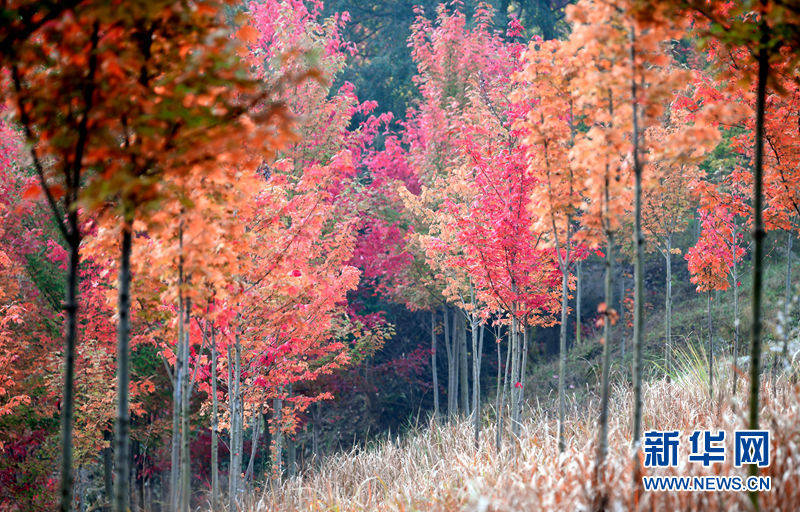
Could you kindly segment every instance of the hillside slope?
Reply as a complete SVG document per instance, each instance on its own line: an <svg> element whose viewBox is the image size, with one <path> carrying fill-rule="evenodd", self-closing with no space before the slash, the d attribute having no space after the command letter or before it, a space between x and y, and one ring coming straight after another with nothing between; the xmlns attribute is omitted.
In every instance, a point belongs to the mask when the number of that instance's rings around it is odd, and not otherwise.
<svg viewBox="0 0 800 512"><path fill-rule="evenodd" d="M569 408L566 453L556 453L554 401L557 382L557 361L533 361L528 373L530 395L520 438L509 440L507 432L500 450L496 445L495 410L486 411L479 449L474 446L470 421L463 419L442 424L434 422L412 425L402 437L389 438L331 456L297 476L251 496L249 510L580 510L593 509L604 498L610 511L633 509L630 451L630 350L623 355L621 345L614 346L609 465L601 487L594 483L594 457L598 400L596 393L600 346L596 337L569 352ZM731 395L730 337L733 328L731 292L715 296L717 355L715 400L708 399L705 341L706 298L693 293L687 282L674 307L673 330L676 335L676 365L669 380L663 374L663 315L656 309L649 311L645 355L651 375L644 392L644 429L674 429L682 431L680 466L650 474L701 475L745 475L743 468L733 468L730 461L704 469L701 464L687 462L688 435L695 429L745 429L746 387L743 381L736 396ZM800 505L800 443L800 388L785 374L769 373L763 388L762 423L772 430L773 459L763 474L771 476L773 490L759 497L762 510L796 510ZM747 492L693 493L647 492L637 498L646 509L661 510L752 510ZM766 271L768 342L780 346L776 311L782 307L786 263L773 255ZM745 278L740 289L740 319L749 315L749 279ZM747 353L747 324L741 323L741 345ZM630 334L622 332L617 341Z"/></svg>

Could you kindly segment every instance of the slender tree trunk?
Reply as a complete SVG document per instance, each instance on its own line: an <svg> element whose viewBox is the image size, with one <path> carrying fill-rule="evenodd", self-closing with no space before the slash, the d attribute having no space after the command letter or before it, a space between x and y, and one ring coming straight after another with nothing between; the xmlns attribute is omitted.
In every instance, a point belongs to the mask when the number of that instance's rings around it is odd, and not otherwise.
<svg viewBox="0 0 800 512"><path fill-rule="evenodd" d="M518 389L517 400L517 416L515 426L517 435L521 434L522 417L524 398L524 393L526 381L527 356L528 350L528 344L530 329L527 323L527 316L522 331L523 341L521 349L521 360L519 368L520 375L519 378L520 385Z"/></svg>
<svg viewBox="0 0 800 512"><path fill-rule="evenodd" d="M567 264L565 260L561 265L562 278L561 289L561 317L559 347L559 369L558 392L558 448L559 452L563 452L565 447L564 430L565 410L565 383L566 361L567 314L568 306L568 271L566 267Z"/></svg>
<svg viewBox="0 0 800 512"><path fill-rule="evenodd" d="M473 393L472 410L474 426L474 438L476 449L479 445L480 421L480 373L481 359L483 344L484 327L480 323L474 312L471 316L471 329L473 361Z"/></svg>
<svg viewBox="0 0 800 512"><path fill-rule="evenodd" d="M597 449L596 480L600 486L602 473L608 445L608 419L609 385L610 351L612 329L608 307L613 302L612 291L612 276L614 253L614 239L612 234L607 234L607 240L608 244L605 265L604 298L607 308L603 324L602 372L601 377L601 392L598 435ZM606 198L608 193L606 187Z"/></svg>
<svg viewBox="0 0 800 512"><path fill-rule="evenodd" d="M749 429L758 430L759 420L759 400L761 356L761 326L762 276L763 243L765 236L762 211L763 207L762 189L763 173L764 125L766 90L769 67L769 59L767 45L769 38L768 28L763 19L760 23L761 38L758 56L758 71L756 101L755 166L754 170L753 203L754 216L753 227L753 239L754 243L753 258L751 344ZM756 465L750 465L751 473L755 473ZM766 5L765 0L761 0L761 4Z"/></svg>
<svg viewBox="0 0 800 512"><path fill-rule="evenodd" d="M633 389L634 393L632 439L632 445L638 455L641 433L642 395L642 367L643 309L643 270L644 238L642 232L642 176L643 170L639 155L639 115L635 60L637 52L635 27L631 29L631 45L630 52L632 68L631 90L632 104L632 116L633 166L635 177L635 218L634 233L635 251L634 272L635 276L634 293L633 372ZM634 459L633 480L635 486L639 486L640 462L637 454Z"/></svg>
<svg viewBox="0 0 800 512"><path fill-rule="evenodd" d="M575 346L581 346L581 331L582 329L581 314L582 280L582 262L580 259L577 263L576 276L576 294L575 301L576 305L575 334Z"/></svg>
<svg viewBox="0 0 800 512"><path fill-rule="evenodd" d="M672 348L671 325L672 301L672 281L671 248L671 236L668 236L665 256L666 264L666 282L665 315L665 345L666 349L665 360L665 366L668 377L670 375L672 363Z"/></svg>
<svg viewBox="0 0 800 512"><path fill-rule="evenodd" d="M625 317L625 282L624 267L620 264L619 277L619 293L618 308L619 318L617 330L620 336L621 358L624 360L626 352L627 341L626 343L625 323L624 321Z"/></svg>
<svg viewBox="0 0 800 512"><path fill-rule="evenodd" d="M242 486L241 477L243 454L243 428L244 416L243 399L241 385L241 344L240 333L235 334L234 355L234 366L233 370L234 384L234 398L236 406L235 423L234 433L235 439L234 463L231 470L234 471L234 487L232 491L237 501Z"/></svg>
<svg viewBox="0 0 800 512"><path fill-rule="evenodd" d="M190 387L189 383L190 377L189 365L190 345L191 304L190 300L186 299L184 329L183 349L185 370L183 376L182 386L181 417L181 455L180 459L181 469L181 481L180 485L181 491L181 511L188 512L190 508L190 477L191 479L189 444L189 421Z"/></svg>
<svg viewBox="0 0 800 512"><path fill-rule="evenodd" d="M235 405L232 364L233 360L232 349L228 344L227 353L227 371L229 422L229 460L228 483L228 510L234 510L235 500L235 477L236 473L234 464L235 460L234 452L235 448L234 423L235 423Z"/></svg>
<svg viewBox="0 0 800 512"><path fill-rule="evenodd" d="M130 496L130 503L129 510L136 511L141 509L141 504L139 500L139 495L137 491L137 485L138 481L137 474L137 465L129 462L130 472L129 474L131 483L130 488L131 489ZM130 461L138 460L139 456L139 444L135 439L130 441Z"/></svg>
<svg viewBox="0 0 800 512"><path fill-rule="evenodd" d="M254 463L257 453L258 444L260 439L261 432L261 414L257 413L254 413L252 419L252 430L251 447L249 459L246 471L245 472L245 479L247 482L252 484L254 469Z"/></svg>
<svg viewBox="0 0 800 512"><path fill-rule="evenodd" d="M103 449L103 466L104 488L105 496L107 501L107 505L103 510L110 510L113 494L113 480L112 476L113 470L113 451L111 446L112 436L110 431L107 430L103 432L103 439L110 444Z"/></svg>
<svg viewBox="0 0 800 512"><path fill-rule="evenodd" d="M732 273L733 279L733 305L734 327L733 354L732 394L735 395L737 391L738 369L739 345L739 330L740 326L739 309L739 290L738 271L736 254L737 242L737 231L734 224L733 235L733 245Z"/></svg>
<svg viewBox="0 0 800 512"><path fill-rule="evenodd" d="M783 335L782 362L788 363L788 347L791 325L790 319L791 283L792 257L792 247L793 237L791 231L787 231L786 262L785 290L784 297L783 318L784 316Z"/></svg>
<svg viewBox="0 0 800 512"><path fill-rule="evenodd" d="M507 337L508 339L506 357L506 363L504 373L503 396L503 404L506 404L506 397L511 397L511 381L513 377L509 374L513 365L513 358L514 354L513 345L514 344L513 337L513 331L510 327L507 331Z"/></svg>
<svg viewBox="0 0 800 512"><path fill-rule="evenodd" d="M709 397L713 400L713 377L714 373L713 360L713 327L712 320L711 297L711 292L709 289L707 297L707 320L708 342L708 356L707 354L709 372L708 376L709 380L708 384L709 388Z"/></svg>
<svg viewBox="0 0 800 512"><path fill-rule="evenodd" d="M185 301L183 293L184 276L183 271L183 231L181 222L179 229L179 242L180 254L178 264L178 289L179 293L178 324L178 332L175 350L176 356L173 383L173 407L171 453L170 484L170 512L179 512L182 493L180 487L182 481L180 460L181 454L181 425L180 421L183 401L183 375L186 370L185 366L184 345L184 321Z"/></svg>
<svg viewBox="0 0 800 512"><path fill-rule="evenodd" d="M470 415L469 390L468 379L469 375L468 370L468 356L466 330L466 318L464 311L459 311L457 315L459 322L459 362L461 408L464 416Z"/></svg>
<svg viewBox="0 0 800 512"><path fill-rule="evenodd" d="M179 504L180 460L180 414L182 403L182 388L181 384L182 380L183 364L183 312L182 299L180 299L181 304L179 308L179 329L178 340L176 344L176 350L175 373L173 380L173 407L171 453L170 488L170 511L178 511Z"/></svg>
<svg viewBox="0 0 800 512"><path fill-rule="evenodd" d="M69 251L68 270L64 303L63 308L66 314L66 327L63 358L64 362L64 373L63 394L61 402L61 413L60 436L61 449L60 508L61 512L67 512L71 511L74 478L73 471L73 448L72 439L74 408L74 365L77 340L78 280L79 280L78 269L80 260L79 249L81 236L78 224L77 207L68 214L69 235L68 239Z"/></svg>
<svg viewBox="0 0 800 512"><path fill-rule="evenodd" d="M501 342L500 332L498 328L497 330L495 338L497 361L496 392L496 398L495 403L497 419L496 432L496 450L499 453L501 447L502 435L501 436L503 421L503 416L502 407L503 409L502 396L503 389L501 378L502 363L500 346Z"/></svg>
<svg viewBox="0 0 800 512"><path fill-rule="evenodd" d="M113 510L117 512L125 512L129 511L130 489L130 441L129 432L130 428L129 395L130 371L129 365L130 307L130 257L132 245L132 219L126 219L122 232L120 265L119 269L118 308L119 319L117 333L117 411L115 439L115 472Z"/></svg>
<svg viewBox="0 0 800 512"><path fill-rule="evenodd" d="M218 444L218 427L219 423L218 410L217 381L217 359L218 359L214 325L212 325L210 334L211 338L210 342L211 346L211 378L212 400L211 435L211 477L212 495L211 504L212 511L217 509L220 494L219 483Z"/></svg>
<svg viewBox="0 0 800 512"><path fill-rule="evenodd" d="M455 365L454 356L454 348L450 331L449 315L447 306L444 306L443 310L444 328L444 339L448 365L448 386L447 390L448 408L448 415L451 419L455 413L454 407L455 405L454 399L455 393L454 370Z"/></svg>
<svg viewBox="0 0 800 512"><path fill-rule="evenodd" d="M518 389L519 377L519 353L518 330L518 322L515 316L512 319L512 324L510 336L511 344L511 375L510 384L511 418L511 429L512 433L516 433L517 406L518 402L516 398Z"/></svg>
<svg viewBox="0 0 800 512"><path fill-rule="evenodd" d="M273 478L278 482L281 480L283 467L282 457L283 443L282 415L283 402L282 398L275 398L273 401L273 421L275 432L273 440L274 445L273 452Z"/></svg>
<svg viewBox="0 0 800 512"><path fill-rule="evenodd" d="M440 415L438 382L437 367L436 344L435 322L436 318L435 310L431 310L431 360L432 382L433 391L434 413L434 418L438 421Z"/></svg>
<svg viewBox="0 0 800 512"><path fill-rule="evenodd" d="M238 400L237 370L236 365L235 346L228 345L228 389L230 418L229 469L228 502L228 510L236 510L239 484L239 478L241 470L241 464L239 458L240 448L238 443L240 439L239 434L238 423L240 416Z"/></svg>
<svg viewBox="0 0 800 512"><path fill-rule="evenodd" d="M297 464L297 460L296 452L297 444L295 439L291 436L286 436L287 454L287 475L290 479L296 475Z"/></svg>
<svg viewBox="0 0 800 512"><path fill-rule="evenodd" d="M458 328L458 311L453 311L451 315L452 320L450 333L451 337L451 342L453 353L453 407L454 415L457 415L459 410L459 402L460 376L459 372L460 368L460 353L461 349L460 336Z"/></svg>

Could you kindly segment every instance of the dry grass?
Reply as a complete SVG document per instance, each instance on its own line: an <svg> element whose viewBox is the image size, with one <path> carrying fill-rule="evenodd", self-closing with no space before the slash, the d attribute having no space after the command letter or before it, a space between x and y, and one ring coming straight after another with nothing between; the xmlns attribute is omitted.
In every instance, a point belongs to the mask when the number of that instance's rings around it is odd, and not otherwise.
<svg viewBox="0 0 800 512"><path fill-rule="evenodd" d="M572 403L565 454L557 454L554 423L546 405L530 409L520 439L506 440L499 453L495 448L495 429L489 425L482 433L479 450L474 447L471 426L468 421L433 424L415 430L402 439L386 440L371 448L354 450L328 457L321 465L285 482L278 488L253 497L247 509L253 512L272 510L352 511L372 510L411 511L442 511L591 510L596 508L599 487L593 483L597 401L593 398L587 403ZM673 382L655 381L644 386L644 429L674 429L682 431L679 467L662 471L658 474L697 475L747 474L745 468L732 468L732 460L706 468L687 460L690 432L696 429L724 429L730 432L745 427L746 402L743 394L709 400L706 384L690 376ZM800 388L782 377L763 385L762 427L771 429L771 465L762 473L772 477L772 491L760 494L761 510L800 511ZM636 510L631 484L630 417L631 394L628 389L616 387L611 404L610 451L604 486L608 510ZM748 493L649 492L638 497L639 510L753 510Z"/></svg>

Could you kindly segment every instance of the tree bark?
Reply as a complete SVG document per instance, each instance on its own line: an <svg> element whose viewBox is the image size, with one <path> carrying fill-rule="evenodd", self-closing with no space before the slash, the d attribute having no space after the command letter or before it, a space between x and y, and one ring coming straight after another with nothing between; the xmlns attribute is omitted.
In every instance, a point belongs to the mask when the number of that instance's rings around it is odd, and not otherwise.
<svg viewBox="0 0 800 512"><path fill-rule="evenodd" d="M236 343L228 348L228 363L230 426L230 442L229 473L228 506L229 510L236 510L240 485L241 461L241 430L240 425L242 417L239 396L239 383L240 375L238 347L239 343L239 333L235 334Z"/></svg>
<svg viewBox="0 0 800 512"><path fill-rule="evenodd" d="M735 395L737 391L738 372L739 334L740 323L739 314L739 291L738 270L736 258L737 238L737 231L734 224L733 235L732 250L733 254L732 263L733 291L733 303L734 329L733 352L733 365L732 388L732 394Z"/></svg>
<svg viewBox="0 0 800 512"><path fill-rule="evenodd" d="M431 362L432 380L434 409L434 418L438 421L440 412L439 409L439 396L437 368L436 343L435 323L436 317L435 310L431 309ZM316 428L316 423L314 425ZM314 453L316 454L316 449Z"/></svg>
<svg viewBox="0 0 800 512"><path fill-rule="evenodd" d="M185 304L185 314L183 338L183 343L184 365L185 369L181 384L182 388L181 415L181 455L180 459L181 471L181 483L180 481L181 495L180 502L182 512L188 512L190 508L190 481L191 475L189 454L189 417L190 391L189 381L190 377L189 365L190 343L191 303L187 298Z"/></svg>
<svg viewBox="0 0 800 512"><path fill-rule="evenodd" d="M784 315L783 335L782 360L785 364L788 364L788 345L789 341L791 324L789 316L790 314L791 288L792 253L792 247L793 237L791 231L787 231L786 262L785 290L784 297L783 317Z"/></svg>
<svg viewBox="0 0 800 512"><path fill-rule="evenodd" d="M517 402L517 408L516 433L518 436L521 432L522 417L524 398L524 393L526 381L527 356L528 352L528 343L530 331L530 328L527 324L527 316L526 319L523 323L522 333L523 341L521 349L521 358L519 370L520 373L519 378L520 385L518 389Z"/></svg>
<svg viewBox="0 0 800 512"><path fill-rule="evenodd" d="M565 261L561 263L562 280L561 287L561 317L559 347L559 368L558 391L558 448L559 452L563 452L565 447L564 430L565 410L565 382L566 360L567 315L568 305L568 271L566 267L567 263Z"/></svg>
<svg viewBox="0 0 800 512"><path fill-rule="evenodd" d="M261 414L254 412L252 419L251 449L248 464L245 473L245 480L252 484L254 468L254 463L257 453L258 444L260 439L261 431Z"/></svg>
<svg viewBox="0 0 800 512"><path fill-rule="evenodd" d="M632 69L631 86L632 111L633 166L635 177L635 220L634 231L635 253L634 272L635 276L634 293L633 372L633 386L634 396L632 425L632 444L637 454L634 458L633 481L635 487L639 485L640 462L638 456L641 434L642 396L642 349L643 327L643 270L644 237L642 231L642 165L639 154L639 124L638 91L636 77L636 37L635 28L632 28L630 53Z"/></svg>
<svg viewBox="0 0 800 512"><path fill-rule="evenodd" d="M273 478L278 482L280 482L282 475L282 455L283 445L282 414L283 402L282 398L275 398L273 401L273 422L275 430L275 434L273 440L274 445L273 452L273 461L272 465L273 473Z"/></svg>
<svg viewBox="0 0 800 512"><path fill-rule="evenodd" d="M609 381L610 351L612 328L608 309L613 300L612 274L614 254L614 239L612 234L607 234L607 240L608 244L605 265L604 298L607 307L603 325L602 372L601 377L601 392L597 449L597 459L595 480L600 484L602 472L607 451L608 425ZM608 197L607 187L605 196Z"/></svg>
<svg viewBox="0 0 800 512"><path fill-rule="evenodd" d="M496 450L499 453L501 447L502 435L501 436L503 421L503 403L502 401L504 389L502 383L501 377L502 361L500 348L501 342L499 327L496 331L495 342L496 346L497 364L496 389L496 396L495 403L497 419L496 432Z"/></svg>
<svg viewBox="0 0 800 512"><path fill-rule="evenodd" d="M671 371L672 348L671 327L672 297L672 281L671 248L671 236L668 235L665 255L666 265L666 270L665 325L665 367L668 378Z"/></svg>
<svg viewBox="0 0 800 512"><path fill-rule="evenodd" d="M318 461L319 455L319 426L321 419L321 407L319 402L314 404L314 409L312 415L312 454L315 465ZM436 414L436 418L438 419L438 414Z"/></svg>
<svg viewBox="0 0 800 512"><path fill-rule="evenodd" d="M294 438L290 436L286 436L287 454L287 477L291 478L296 475L297 465L297 461L296 452L297 444Z"/></svg>
<svg viewBox="0 0 800 512"><path fill-rule="evenodd" d="M759 405L761 350L761 327L762 275L763 243L765 235L763 220L763 200L762 196L764 133L764 123L766 90L769 67L769 58L767 46L769 39L768 27L762 18L759 29L761 33L758 57L758 71L756 101L755 166L754 170L753 203L754 218L752 235L754 244L753 257L751 343L749 429L757 430L759 423ZM750 465L751 473L755 473L756 465ZM766 1L762 0L761 4L765 5Z"/></svg>
<svg viewBox="0 0 800 512"><path fill-rule="evenodd" d="M184 275L183 270L183 234L182 221L179 227L179 242L180 254L178 264L178 288L179 292L178 299L179 303L178 314L178 332L175 350L175 368L173 378L173 406L170 477L170 499L171 511L176 512L180 510L181 491L180 486L182 481L180 460L181 454L181 413L183 401L183 375L186 370L184 351L184 320L185 302L183 292Z"/></svg>
<svg viewBox="0 0 800 512"><path fill-rule="evenodd" d="M66 318L66 328L63 359L64 363L64 374L63 393L61 404L60 442L61 448L60 508L61 512L67 512L71 511L74 478L73 471L73 446L72 441L74 406L74 365L77 340L78 280L79 280L78 269L80 260L79 249L81 237L76 208L68 214L69 235L68 239L69 251L68 269L64 307Z"/></svg>
<svg viewBox="0 0 800 512"><path fill-rule="evenodd" d="M577 263L576 276L576 295L575 299L576 307L575 332L575 345L580 347L581 343L581 327L582 329L581 316L582 278L582 262L580 259Z"/></svg>
<svg viewBox="0 0 800 512"><path fill-rule="evenodd" d="M625 360L626 348L625 323L624 321L625 317L625 283L624 266L620 264L619 271L619 290L618 309L619 317L617 330L620 338L621 359Z"/></svg>
<svg viewBox="0 0 800 512"><path fill-rule="evenodd" d="M218 442L218 427L219 423L218 412L217 379L217 361L218 357L215 336L215 330L212 323L210 336L211 352L211 378L212 400L211 435L211 475L212 497L211 499L212 511L217 509L220 494L219 483Z"/></svg>
<svg viewBox="0 0 800 512"><path fill-rule="evenodd" d="M113 470L113 452L111 443L112 441L112 435L110 431L107 430L103 432L103 439L109 443L109 445L103 449L103 466L104 488L107 504L104 508L104 510L110 510L111 504L113 497L113 480L112 476Z"/></svg>
<svg viewBox="0 0 800 512"><path fill-rule="evenodd" d="M132 220L127 218L122 231L118 292L118 312L119 316L117 334L117 411L115 441L115 461L114 496L112 508L115 512L128 512L130 504L130 439L129 435L130 425L129 396L130 370L129 366L130 308L130 259L132 244Z"/></svg>
<svg viewBox="0 0 800 512"><path fill-rule="evenodd" d="M458 341L459 345L459 363L460 385L461 410L465 417L470 415L469 391L468 378L468 358L466 328L466 318L464 310L457 313L459 329L458 327L459 337Z"/></svg>
<svg viewBox="0 0 800 512"><path fill-rule="evenodd" d="M510 424L512 433L516 433L517 408L518 402L516 398L518 389L517 384L519 381L519 363L518 322L516 317L512 317L512 322L510 338L511 344L511 378L509 383L510 387L511 415L511 422Z"/></svg>
<svg viewBox="0 0 800 512"><path fill-rule="evenodd" d="M454 349L451 333L447 306L444 306L443 310L444 326L444 337L448 366L448 386L447 390L448 406L448 415L451 419L455 414L455 406L456 404L454 398L456 393L455 388L455 379L454 370L455 366Z"/></svg>
<svg viewBox="0 0 800 512"><path fill-rule="evenodd" d="M473 313L471 316L471 331L473 360L473 394L472 409L474 428L474 440L476 448L479 446L480 420L480 375L483 344L484 326L480 324L477 315Z"/></svg>
<svg viewBox="0 0 800 512"><path fill-rule="evenodd" d="M709 380L708 384L709 388L709 397L713 400L713 377L714 373L713 360L713 327L712 320L711 297L711 292L709 289L707 297L707 316L708 346L708 353L707 357L708 361L708 376Z"/></svg>
<svg viewBox="0 0 800 512"><path fill-rule="evenodd" d="M234 473L234 486L232 492L238 502L238 495L241 490L241 475L243 455L243 427L244 415L241 382L241 341L238 331L235 337L234 352L234 366L233 370L234 384L235 416L235 426L234 433L235 439L234 464L231 466Z"/></svg>

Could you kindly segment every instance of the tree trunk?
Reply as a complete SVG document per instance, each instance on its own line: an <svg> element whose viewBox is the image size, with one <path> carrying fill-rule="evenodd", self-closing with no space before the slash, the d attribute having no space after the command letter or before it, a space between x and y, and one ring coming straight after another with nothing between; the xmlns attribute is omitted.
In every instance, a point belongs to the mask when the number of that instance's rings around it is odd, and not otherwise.
<svg viewBox="0 0 800 512"><path fill-rule="evenodd" d="M754 212L753 233L754 246L753 257L751 342L751 365L749 421L749 428L757 431L759 423L759 405L761 350L761 326L762 276L763 243L765 235L762 214L762 195L765 103L769 63L767 44L769 40L768 28L762 17L760 24L761 38L758 56L758 71L756 103L755 165L753 178L754 182L753 191L753 208ZM750 465L751 475L757 470L755 465Z"/></svg>
<svg viewBox="0 0 800 512"><path fill-rule="evenodd" d="M618 308L619 317L617 330L620 336L621 359L625 359L626 350L625 319L625 282L624 267L620 264L619 275L619 293Z"/></svg>
<svg viewBox="0 0 800 512"><path fill-rule="evenodd" d="M458 311L453 311L451 315L452 320L450 334L453 353L453 414L457 416L459 408L459 401L460 377L459 373L460 367L460 348L461 350L460 336L458 330Z"/></svg>
<svg viewBox="0 0 800 512"><path fill-rule="evenodd" d="M314 404L314 409L312 415L312 455L314 460L314 464L317 464L320 455L319 450L319 426L321 419L321 407L319 402ZM438 414L436 414L436 418L438 419Z"/></svg>
<svg viewBox="0 0 800 512"><path fill-rule="evenodd" d="M275 433L273 440L274 445L273 450L273 462L272 466L273 472L273 478L278 482L280 482L282 475L282 453L283 447L282 412L283 402L282 398L273 398L273 422Z"/></svg>
<svg viewBox="0 0 800 512"><path fill-rule="evenodd" d="M79 278L78 269L80 260L79 249L81 237L76 208L68 214L69 234L68 240L69 252L68 270L64 304L63 308L66 314L66 327L63 358L64 362L64 373L63 394L61 402L61 416L60 435L61 451L60 508L61 512L67 512L71 511L74 475L73 474L73 448L72 439L74 408L74 366L77 337L78 283Z"/></svg>
<svg viewBox="0 0 800 512"><path fill-rule="evenodd" d="M468 356L466 330L466 317L462 310L457 313L459 329L459 363L460 387L461 409L464 416L468 416L470 413L468 374Z"/></svg>
<svg viewBox="0 0 800 512"><path fill-rule="evenodd" d="M112 509L116 512L125 512L129 511L130 489L130 440L129 436L130 424L129 399L130 370L129 366L130 308L130 258L132 243L132 219L126 219L122 232L120 265L119 270L118 307L117 352L117 411L115 439L115 460L114 497Z"/></svg>
<svg viewBox="0 0 800 512"><path fill-rule="evenodd" d="M444 337L448 366L448 386L447 390L448 406L448 415L451 419L455 414L455 407L456 403L454 399L456 393L455 388L455 375L454 371L456 364L455 365L454 343L452 343L452 339L447 305L443 307L444 328Z"/></svg>
<svg viewBox="0 0 800 512"><path fill-rule="evenodd" d="M219 503L219 497L220 493L219 486L218 441L218 423L219 425L218 412L217 379L217 350L214 327L212 324L211 329L211 378L212 400L211 435L211 485L212 489L211 506L212 511L216 510Z"/></svg>
<svg viewBox="0 0 800 512"><path fill-rule="evenodd" d="M642 176L643 170L639 155L638 94L637 89L635 61L636 57L636 37L635 28L632 28L630 53L633 70L631 82L632 114L633 166L635 177L635 220L634 231L635 253L634 272L635 276L634 291L633 373L633 386L634 396L632 426L632 444L637 454L639 449L641 434L642 396L642 351L643 325L643 270L644 238L642 232ZM639 486L639 459L638 455L634 457L633 482L635 486Z"/></svg>
<svg viewBox="0 0 800 512"><path fill-rule="evenodd" d="M561 289L561 317L559 347L559 369L558 392L558 448L559 452L563 452L565 447L564 430L565 410L565 382L566 360L567 317L568 303L568 271L566 267L567 264L565 260L561 265L562 278Z"/></svg>
<svg viewBox="0 0 800 512"><path fill-rule="evenodd" d="M496 450L499 453L501 447L502 435L501 436L503 421L503 414L502 410L503 406L502 400L503 396L502 394L504 389L502 385L501 376L502 362L500 346L501 342L499 327L496 331L495 342L496 346L497 364L496 389L496 398L495 403L497 419L496 420Z"/></svg>
<svg viewBox="0 0 800 512"><path fill-rule="evenodd" d="M575 346L581 346L581 332L582 328L581 317L582 278L582 262L580 259L577 263L576 276L576 295L575 300L576 306L575 329Z"/></svg>
<svg viewBox="0 0 800 512"><path fill-rule="evenodd" d="M178 324L178 332L175 350L176 359L173 380L173 407L171 453L170 484L170 503L172 512L179 512L182 493L180 487L182 481L180 460L181 454L181 425L180 421L183 401L183 375L186 370L184 351L184 330L188 327L184 326L185 312L183 289L184 276L183 271L183 234L182 221L179 227L179 246L181 253L178 263L178 289L179 293Z"/></svg>
<svg viewBox="0 0 800 512"><path fill-rule="evenodd" d="M228 389L230 418L229 469L228 502L228 510L236 510L239 485L239 480L241 469L240 452L241 448L239 444L241 439L239 435L238 423L240 418L240 414L238 398L238 374L236 360L236 346L228 345ZM238 339L238 332L235 337Z"/></svg>
<svg viewBox="0 0 800 512"><path fill-rule="evenodd" d="M232 469L234 472L234 486L232 492L238 502L238 494L240 493L242 484L241 479L241 475L243 455L243 426L244 416L243 401L241 385L241 342L239 333L235 334L234 355L234 366L233 370L234 384L235 416L235 426L234 431L235 441L234 462Z"/></svg>
<svg viewBox="0 0 800 512"><path fill-rule="evenodd" d="M732 394L735 395L737 391L738 369L739 335L740 322L739 313L739 291L738 270L736 258L737 238L737 232L736 227L734 224L733 235L733 254L732 265L733 287L733 303L734 329L733 352L733 365L732 388Z"/></svg>
<svg viewBox="0 0 800 512"><path fill-rule="evenodd" d="M141 504L139 500L139 495L137 491L137 485L138 481L137 474L137 465L129 462L130 471L129 473L131 485L130 486L131 491L130 494L130 501L129 510L136 511L141 509ZM130 461L139 460L139 444L135 439L130 441Z"/></svg>
<svg viewBox="0 0 800 512"><path fill-rule="evenodd" d="M113 470L113 452L111 444L112 438L111 432L106 429L103 433L103 439L109 443L109 445L103 449L103 466L104 488L105 496L107 501L107 505L103 510L110 510L113 494L113 480L112 476Z"/></svg>
<svg viewBox="0 0 800 512"><path fill-rule="evenodd" d="M671 371L672 348L671 327L672 297L672 281L671 248L671 236L667 236L667 246L665 255L666 265L666 281L665 314L665 367L668 379Z"/></svg>
<svg viewBox="0 0 800 512"><path fill-rule="evenodd" d="M711 292L709 289L707 297L707 320L708 342L708 353L707 357L708 361L709 383L708 381L709 391L709 397L713 400L713 377L714 373L713 360L713 326L712 321L711 298Z"/></svg>
<svg viewBox="0 0 800 512"><path fill-rule="evenodd" d="M287 477L291 478L296 475L297 465L297 460L296 452L297 444L295 439L291 436L286 436L287 454Z"/></svg>
<svg viewBox="0 0 800 512"><path fill-rule="evenodd" d="M185 312L183 349L185 370L183 376L182 386L181 419L181 481L180 485L181 491L181 511L188 512L190 508L190 481L191 475L189 454L189 420L190 388L189 384L190 376L189 366L190 344L191 302L187 299L185 303Z"/></svg>
<svg viewBox="0 0 800 512"><path fill-rule="evenodd" d="M518 402L516 398L517 394L519 379L519 363L518 322L516 317L512 317L512 323L510 336L511 348L511 369L510 390L511 413L510 424L512 433L516 433L517 406Z"/></svg>
<svg viewBox="0 0 800 512"><path fill-rule="evenodd" d="M609 378L611 337L612 331L608 306L613 302L612 291L612 274L614 254L614 244L613 235L607 234L607 240L608 244L605 265L604 298L607 309L604 317L603 330L601 389L597 450L596 480L602 489L601 477L608 445L607 441L608 433ZM607 187L605 196L608 197Z"/></svg>
<svg viewBox="0 0 800 512"><path fill-rule="evenodd" d="M511 328L508 328L506 335L508 339L506 357L506 362L504 372L503 397L503 404L506 404L506 398L511 396L511 378L510 372L513 365L513 332Z"/></svg>
<svg viewBox="0 0 800 512"><path fill-rule="evenodd" d="M431 360L432 382L433 391L434 413L434 418L438 421L440 412L439 409L439 394L437 368L436 343L435 323L436 317L435 310L431 309Z"/></svg>
<svg viewBox="0 0 800 512"><path fill-rule="evenodd" d="M782 361L788 365L788 347L791 325L790 319L791 283L792 253L792 247L793 237L791 231L787 231L786 264L784 303L783 314L784 317L783 334Z"/></svg>
<svg viewBox="0 0 800 512"><path fill-rule="evenodd" d="M474 441L477 450L479 444L480 422L480 374L483 343L484 325L480 324L477 316L474 312L471 316L471 331L473 360L473 393L472 410L474 426Z"/></svg>
<svg viewBox="0 0 800 512"><path fill-rule="evenodd" d="M517 400L517 404L516 433L518 436L521 432L522 416L526 378L528 343L530 329L527 323L527 316L522 329L523 342L521 349L521 359L519 369L520 374L519 379L520 385L518 389Z"/></svg>
<svg viewBox="0 0 800 512"><path fill-rule="evenodd" d="M257 412L254 412L252 418L251 450L247 467L245 474L245 479L248 483L252 484L254 469L254 463L256 456L261 433L261 414Z"/></svg>

